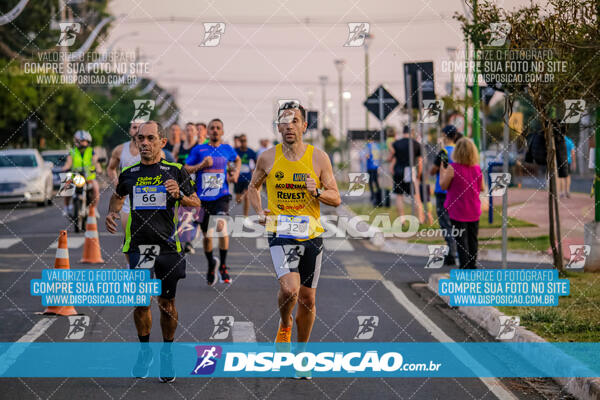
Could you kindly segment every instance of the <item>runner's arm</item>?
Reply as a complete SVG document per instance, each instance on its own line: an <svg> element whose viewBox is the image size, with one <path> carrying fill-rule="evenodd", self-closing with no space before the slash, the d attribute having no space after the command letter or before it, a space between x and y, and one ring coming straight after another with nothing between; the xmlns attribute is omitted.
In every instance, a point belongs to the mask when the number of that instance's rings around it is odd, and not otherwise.
<svg viewBox="0 0 600 400"><path fill-rule="evenodd" d="M317 159L318 163L321 167L320 179L323 190L318 198L318 200L327 205L335 207L339 206L341 203L341 197L337 185L329 156L323 151L319 150L317 154Z"/></svg>
<svg viewBox="0 0 600 400"><path fill-rule="evenodd" d="M267 152L265 151L259 156L254 170L252 176L247 192L247 197L252 207L259 216L262 217L266 216L266 214L262 207L262 203L260 193L260 189L262 185L266 179L267 175L266 169L267 165L267 161L265 156Z"/></svg>
<svg viewBox="0 0 600 400"><path fill-rule="evenodd" d="M110 200L109 207L109 212L106 217L105 223L107 230L111 233L117 233L117 220L121 218L119 213L121 210L126 197L127 196L120 196L116 193L113 193Z"/></svg>
<svg viewBox="0 0 600 400"><path fill-rule="evenodd" d="M95 168L97 174L101 174L102 173L102 169L101 165L98 160L98 156L94 154L92 162Z"/></svg>
<svg viewBox="0 0 600 400"><path fill-rule="evenodd" d="M234 160L235 166L234 170L232 172L232 180L233 182L237 182L238 181L241 169L241 159L238 154Z"/></svg>
<svg viewBox="0 0 600 400"><path fill-rule="evenodd" d="M196 193L196 189L195 184L185 169L182 169L181 172L178 194L183 197L180 197L180 205L188 207L200 207L201 203Z"/></svg>
<svg viewBox="0 0 600 400"><path fill-rule="evenodd" d="M201 162L199 164L193 165L186 164L184 167L187 172L190 173L194 173L198 171L206 168L210 166L209 163L209 157L207 157Z"/></svg>
<svg viewBox="0 0 600 400"><path fill-rule="evenodd" d="M193 149L188 156L186 163L184 167L185 171L191 174L208 167L212 166L212 159L210 156L204 157Z"/></svg>
<svg viewBox="0 0 600 400"><path fill-rule="evenodd" d="M180 201L180 205L187 207L199 207L201 206L201 202L196 193L193 193L189 196L185 195Z"/></svg>
<svg viewBox="0 0 600 400"><path fill-rule="evenodd" d="M107 167L107 172L109 179L113 185L116 185L118 181L118 169L120 162L120 157L123 145L118 145L113 151Z"/></svg>

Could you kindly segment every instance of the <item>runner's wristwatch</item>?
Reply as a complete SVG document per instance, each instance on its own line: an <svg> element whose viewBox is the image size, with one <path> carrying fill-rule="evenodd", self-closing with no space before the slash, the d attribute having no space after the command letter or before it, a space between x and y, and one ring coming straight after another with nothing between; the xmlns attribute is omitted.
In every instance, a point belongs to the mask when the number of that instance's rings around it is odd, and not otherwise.
<svg viewBox="0 0 600 400"><path fill-rule="evenodd" d="M322 189L318 188L317 187L316 192L315 198L319 198L321 194L323 191Z"/></svg>

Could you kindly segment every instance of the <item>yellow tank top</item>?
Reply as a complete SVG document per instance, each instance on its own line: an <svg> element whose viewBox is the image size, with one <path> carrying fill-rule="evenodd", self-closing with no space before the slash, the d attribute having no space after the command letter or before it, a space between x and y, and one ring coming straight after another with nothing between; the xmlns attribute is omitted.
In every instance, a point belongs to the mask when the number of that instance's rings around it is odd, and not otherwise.
<svg viewBox="0 0 600 400"><path fill-rule="evenodd" d="M268 200L268 208L271 212L270 216L267 221L266 229L270 232L277 232L278 237L289 237L299 240L305 240L314 238L320 235L324 230L320 222L320 202L306 190L305 179L309 176L316 181L317 187L321 187L320 181L313 168L313 155L314 149L313 145L308 145L304 154L298 161L290 161L283 155L282 144L277 144L276 149L275 160L272 168L268 174L266 180Z"/></svg>

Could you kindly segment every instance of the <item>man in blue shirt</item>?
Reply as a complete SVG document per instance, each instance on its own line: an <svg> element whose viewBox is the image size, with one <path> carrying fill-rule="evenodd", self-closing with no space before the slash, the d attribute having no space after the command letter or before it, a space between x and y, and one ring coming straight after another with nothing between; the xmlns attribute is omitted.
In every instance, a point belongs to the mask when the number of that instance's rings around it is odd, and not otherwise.
<svg viewBox="0 0 600 400"><path fill-rule="evenodd" d="M371 193L371 200L374 206L381 206L381 204L377 204L382 200L380 193L381 189L378 180L378 172L380 156L380 150L378 144L374 143L370 138L366 145L366 166L367 172L369 176L369 189ZM375 200L380 199L377 201Z"/></svg>
<svg viewBox="0 0 600 400"><path fill-rule="evenodd" d="M212 287L216 282L215 269L218 262L221 279L224 283L231 283L226 264L226 258L229 245L229 238L227 234L227 228L224 220L218 220L216 224L217 232L220 233L219 242L220 264L218 259L213 256L212 234L207 234L209 222L211 215L228 215L231 197L228 187L228 181L237 182L240 174L241 159L231 146L222 142L222 137L224 133L222 120L216 118L210 121L208 128L209 143L195 146L190 153L186 161L185 169L190 173L196 173L197 193L202 203L202 219L200 225L204 235L203 246L208 263L207 282ZM228 171L229 162L234 162L236 166Z"/></svg>
<svg viewBox="0 0 600 400"><path fill-rule="evenodd" d="M246 218L248 217L249 209L249 201L245 195L252 177L252 172L255 167L257 159L257 154L247 146L247 138L245 134L238 135L240 146L235 149L241 160L241 169L238 181L234 185L234 192L236 196L236 202L239 203L243 201L243 211ZM247 224L246 219L243 223Z"/></svg>
<svg viewBox="0 0 600 400"><path fill-rule="evenodd" d="M575 155L575 145L572 139L571 139L566 135L564 136L565 140L567 157L567 176L563 178L559 178L559 193L564 189L564 193L560 193L560 197L567 196L565 197L570 198L570 194L571 178L570 176L572 171L576 170Z"/></svg>
<svg viewBox="0 0 600 400"><path fill-rule="evenodd" d="M439 175L440 167L443 162L445 166L451 162L453 149L454 151L456 137L459 135L454 125L447 125L442 130L444 134L443 139L443 147L436 156L434 163L430 171L430 175L436 175L435 191L436 203L436 211L440 227L443 231L449 250L448 254L444 260L444 264L450 266L455 265L455 256L457 252L456 241L452 234L452 226L447 211L444 206L447 192L440 187L439 180Z"/></svg>

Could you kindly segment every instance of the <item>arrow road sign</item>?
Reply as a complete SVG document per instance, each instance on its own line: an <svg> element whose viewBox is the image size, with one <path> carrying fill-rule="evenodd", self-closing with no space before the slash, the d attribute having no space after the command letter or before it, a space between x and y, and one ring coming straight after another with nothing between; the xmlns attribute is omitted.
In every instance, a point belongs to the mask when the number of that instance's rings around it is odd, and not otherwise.
<svg viewBox="0 0 600 400"><path fill-rule="evenodd" d="M400 104L384 87L380 85L366 100L364 103L365 107L372 113L381 121L384 121L389 114Z"/></svg>

